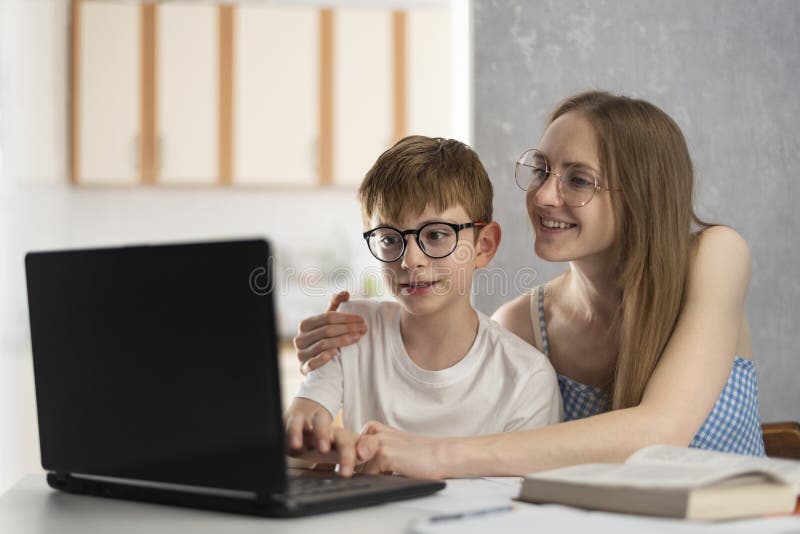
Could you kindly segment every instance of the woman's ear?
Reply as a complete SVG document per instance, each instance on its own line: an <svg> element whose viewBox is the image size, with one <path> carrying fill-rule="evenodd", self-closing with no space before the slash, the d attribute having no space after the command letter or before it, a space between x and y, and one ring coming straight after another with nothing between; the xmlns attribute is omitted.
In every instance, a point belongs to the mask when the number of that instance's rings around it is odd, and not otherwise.
<svg viewBox="0 0 800 534"><path fill-rule="evenodd" d="M476 268L483 268L487 267L495 255L501 242L501 236L502 232L499 223L493 221L481 228L476 245Z"/></svg>

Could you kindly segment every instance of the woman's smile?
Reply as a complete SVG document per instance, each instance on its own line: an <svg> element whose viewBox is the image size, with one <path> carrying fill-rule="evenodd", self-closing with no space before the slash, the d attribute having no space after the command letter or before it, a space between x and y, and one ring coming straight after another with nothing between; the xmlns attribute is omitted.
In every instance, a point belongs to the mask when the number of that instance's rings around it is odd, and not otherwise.
<svg viewBox="0 0 800 534"><path fill-rule="evenodd" d="M540 227L543 231L551 233L554 232L561 232L573 229L573 228L577 227L577 224L561 221L547 217L543 216L539 216Z"/></svg>

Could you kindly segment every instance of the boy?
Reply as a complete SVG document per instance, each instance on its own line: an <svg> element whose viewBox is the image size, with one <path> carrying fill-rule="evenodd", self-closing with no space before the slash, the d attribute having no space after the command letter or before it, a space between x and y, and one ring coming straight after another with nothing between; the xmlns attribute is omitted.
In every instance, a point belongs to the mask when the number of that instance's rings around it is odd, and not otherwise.
<svg viewBox="0 0 800 534"><path fill-rule="evenodd" d="M342 311L359 314L366 320L366 333L354 344L342 347L339 355L307 375L285 416L290 452L298 454L304 446L326 452L329 447L331 421L342 408L344 428L357 433L371 419L403 430L434 436L466 436L533 428L555 423L561 419L561 400L554 370L545 356L471 307L470 298L474 270L486 267L498 249L501 234L499 225L492 221L492 185L476 153L459 141L413 136L403 139L381 155L365 177L359 191L365 225L364 238L372 254L380 263L385 284L395 298L394 302L359 300L342 304Z"/></svg>

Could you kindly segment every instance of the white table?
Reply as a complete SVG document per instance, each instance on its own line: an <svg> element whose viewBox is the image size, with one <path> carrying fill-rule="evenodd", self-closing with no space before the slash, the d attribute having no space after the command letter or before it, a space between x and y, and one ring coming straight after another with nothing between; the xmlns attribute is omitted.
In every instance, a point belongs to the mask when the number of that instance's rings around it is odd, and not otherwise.
<svg viewBox="0 0 800 534"><path fill-rule="evenodd" d="M408 532L412 524L424 530L426 523L418 523L433 514L491 507L508 504L518 491L519 479L472 479L450 480L446 489L432 496L359 509L298 519L271 519L68 494L50 489L41 475L27 475L0 498L0 533L7 534L102 534L154 533L159 532L203 534L212 532L274 534L290 533L351 534L382 532L393 533ZM594 512L587 512L560 506L537 506L518 503L516 511L485 516L477 520L449 522L437 525L453 532L516 532L596 534L601 532L628 533L741 533L748 532L784 534L800 532L800 517L790 517L711 524L703 524ZM515 517L524 517L524 522L515 521Z"/></svg>
<svg viewBox="0 0 800 534"><path fill-rule="evenodd" d="M425 518L439 509L446 511L471 506L470 495L490 503L506 504L518 490L518 483L513 478L504 484L488 482L480 479L457 481L439 494L433 496L299 519L272 519L127 501L68 494L52 490L41 475L27 475L0 498L0 534L25 534L44 533L73 534L112 533L116 534L165 532L201 534L219 532L234 534L245 533L345 533L406 532L413 519ZM473 482L482 488L468 488Z"/></svg>

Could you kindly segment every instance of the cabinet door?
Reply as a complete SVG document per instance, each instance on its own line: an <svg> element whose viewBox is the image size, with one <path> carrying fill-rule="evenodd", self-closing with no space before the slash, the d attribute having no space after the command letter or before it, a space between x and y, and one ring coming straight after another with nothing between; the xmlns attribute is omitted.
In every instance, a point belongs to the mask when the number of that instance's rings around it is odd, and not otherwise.
<svg viewBox="0 0 800 534"><path fill-rule="evenodd" d="M315 185L318 180L319 77L319 11L312 7L244 4L236 8L234 87L234 184Z"/></svg>
<svg viewBox="0 0 800 534"><path fill-rule="evenodd" d="M82 184L103 184L132 185L140 182L139 162L140 88L140 6L136 4L80 2L78 10L76 69L77 108L75 119L78 123L76 145L76 181Z"/></svg>
<svg viewBox="0 0 800 534"><path fill-rule="evenodd" d="M333 155L334 183L350 185L358 185L367 171L381 153L389 147L392 141L392 113L393 109L392 68L393 63L391 11L384 9L354 8L340 8L334 12L334 116Z"/></svg>
<svg viewBox="0 0 800 534"><path fill-rule="evenodd" d="M450 121L451 83L451 47L450 14L446 8L419 8L408 11L407 41L408 45L408 133L425 135L432 137L449 137L453 135Z"/></svg>
<svg viewBox="0 0 800 534"><path fill-rule="evenodd" d="M219 175L219 141L218 137L219 107L218 75L219 71L218 7L210 4L177 3L158 5L156 48L157 52L156 141L155 164L158 183L173 185L199 185L216 183Z"/></svg>

